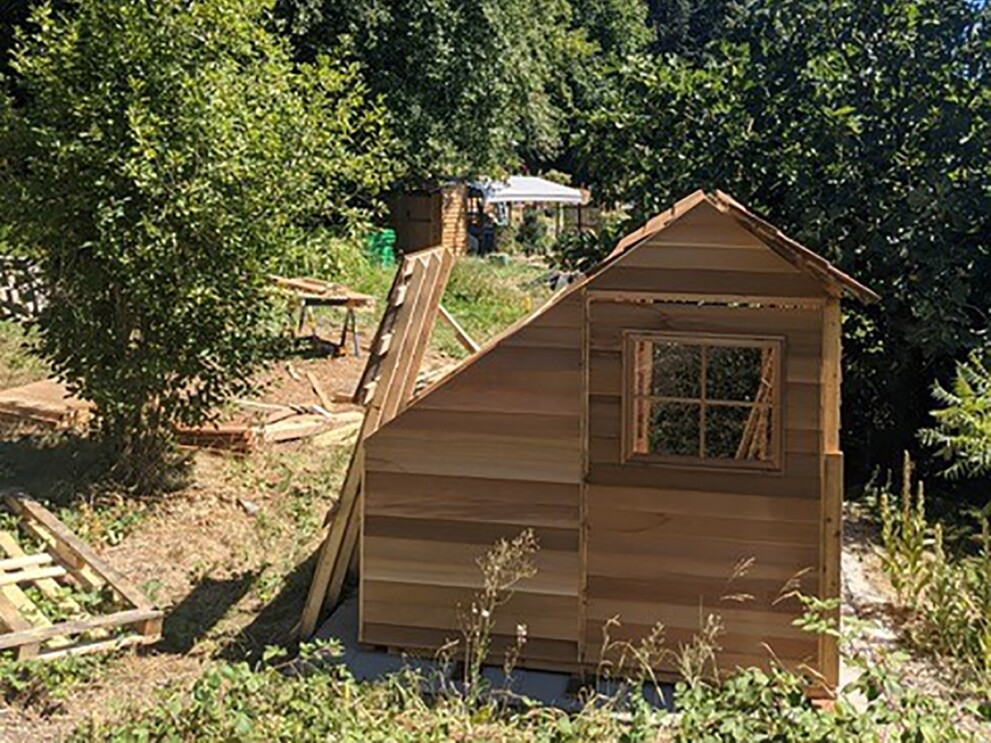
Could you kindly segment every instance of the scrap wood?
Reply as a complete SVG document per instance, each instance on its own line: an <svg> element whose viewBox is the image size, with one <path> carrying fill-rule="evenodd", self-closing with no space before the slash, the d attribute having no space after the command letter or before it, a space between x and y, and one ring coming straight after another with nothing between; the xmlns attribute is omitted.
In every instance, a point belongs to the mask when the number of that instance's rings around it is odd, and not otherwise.
<svg viewBox="0 0 991 743"><path fill-rule="evenodd" d="M439 317L445 321L452 329L459 343L471 354L477 353L481 346L475 341L471 337L442 304L438 306L439 312Z"/></svg>
<svg viewBox="0 0 991 743"><path fill-rule="evenodd" d="M335 423L333 419L316 413L308 413L298 415L264 426L261 431L262 440L268 443L287 441L313 436L334 427Z"/></svg>
<svg viewBox="0 0 991 743"><path fill-rule="evenodd" d="M0 650L12 650L18 659L32 658L49 659L153 642L161 636L162 612L154 609L146 597L100 558L48 510L19 490L0 490L0 499L9 511L20 519L19 525L26 533L41 539L45 552L27 555L12 533L0 532L0 572ZM90 614L71 598L65 596L66 588L73 585L85 588L104 588L112 592L120 609L101 615ZM57 601L61 610L72 612L72 619L57 622L42 610L20 586L32 585L47 597Z"/></svg>
<svg viewBox="0 0 991 743"><path fill-rule="evenodd" d="M256 446L257 432L256 427L243 424L229 423L225 424L209 424L202 426L176 426L175 431L178 443L183 446L191 446L209 449L231 451L243 453L251 451Z"/></svg>
<svg viewBox="0 0 991 743"><path fill-rule="evenodd" d="M344 285L313 278L297 277L285 277L273 275L269 278L280 288L303 298L322 299L333 299L338 306L353 308L374 306L375 298L371 295L357 292Z"/></svg>
<svg viewBox="0 0 991 743"><path fill-rule="evenodd" d="M329 410L332 406L332 402L320 385L316 377L311 371L306 371L306 377L324 409Z"/></svg>
<svg viewBox="0 0 991 743"><path fill-rule="evenodd" d="M359 506L364 452L362 441L402 411L412 397L416 380L439 310L440 301L454 262L454 256L446 248L438 247L406 255L396 273L365 369L355 394L355 401L366 406L364 418L334 516L319 551L316 567L297 632L306 638L312 634L323 610L337 603L358 542L360 510Z"/></svg>
<svg viewBox="0 0 991 743"><path fill-rule="evenodd" d="M91 403L78 399L70 394L64 384L54 379L47 379L25 385L0 391L0 419L15 423L28 423L61 429L75 429L84 427L91 417L93 408Z"/></svg>

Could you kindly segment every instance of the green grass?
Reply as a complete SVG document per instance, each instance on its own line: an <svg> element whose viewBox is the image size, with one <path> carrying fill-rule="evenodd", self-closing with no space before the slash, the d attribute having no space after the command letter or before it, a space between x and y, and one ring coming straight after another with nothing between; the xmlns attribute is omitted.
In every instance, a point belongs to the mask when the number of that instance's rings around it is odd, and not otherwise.
<svg viewBox="0 0 991 743"><path fill-rule="evenodd" d="M476 258L463 258L455 265L443 299L443 304L475 340L482 343L544 303L551 293L541 281L544 269L525 263L512 263L500 265Z"/></svg>
<svg viewBox="0 0 991 743"><path fill-rule="evenodd" d="M552 293L540 279L546 270L528 263L514 261L504 266L481 258L462 257L455 264L441 302L475 341L481 344L544 303ZM397 268L363 265L351 275L339 277L341 281L356 291L369 294L384 302ZM441 319L434 328L432 344L435 349L456 359L463 358L466 354L453 332ZM381 306L373 313L359 313L359 325L363 334L372 333L381 315Z"/></svg>
<svg viewBox="0 0 991 743"><path fill-rule="evenodd" d="M49 372L43 361L30 351L29 346L33 339L33 335L24 331L21 325L7 321L0 321L0 389L18 386L45 378Z"/></svg>

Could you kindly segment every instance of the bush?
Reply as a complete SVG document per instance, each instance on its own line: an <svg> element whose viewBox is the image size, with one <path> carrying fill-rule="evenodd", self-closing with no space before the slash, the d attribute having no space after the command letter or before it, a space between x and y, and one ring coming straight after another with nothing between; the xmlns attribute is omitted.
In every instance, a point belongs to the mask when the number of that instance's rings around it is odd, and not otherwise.
<svg viewBox="0 0 991 743"><path fill-rule="evenodd" d="M608 253L611 247L605 244L596 233L586 230L566 230L559 235L551 251L551 259L554 264L564 270L586 272L602 260Z"/></svg>
<svg viewBox="0 0 991 743"><path fill-rule="evenodd" d="M991 692L991 532L987 513L976 513L978 525L973 553L955 554L946 547L941 524L931 525L926 521L924 491L921 481L913 491L911 462L906 454L903 472L903 484L900 496L891 495L887 486L871 494L877 504L881 524L882 564L900 600L913 613L905 631L907 639L920 651L938 655L951 661L961 681L980 694Z"/></svg>
<svg viewBox="0 0 991 743"><path fill-rule="evenodd" d="M24 244L35 245L52 300L40 319L41 352L77 393L97 404L101 433L112 443L120 478L142 489L157 483L168 454L172 424L200 424L222 400L250 392L257 365L281 352L277 320L267 281L268 272L293 264L327 235L357 235L371 198L390 176L382 110L367 100L356 66L323 58L312 65L294 66L286 43L270 32L272 0L166 0L154 3L79 0L71 17L56 16L44 5L32 15L37 35L22 40L14 65L27 101L22 109L0 100L0 179L6 213Z"/></svg>
<svg viewBox="0 0 991 743"><path fill-rule="evenodd" d="M930 412L936 421L936 427L922 430L919 435L924 444L937 449L937 455L949 463L943 474L950 478L985 476L991 469L991 374L978 353L973 353L966 362L957 364L955 379L951 390L946 389L937 382L933 388L933 396L944 408Z"/></svg>

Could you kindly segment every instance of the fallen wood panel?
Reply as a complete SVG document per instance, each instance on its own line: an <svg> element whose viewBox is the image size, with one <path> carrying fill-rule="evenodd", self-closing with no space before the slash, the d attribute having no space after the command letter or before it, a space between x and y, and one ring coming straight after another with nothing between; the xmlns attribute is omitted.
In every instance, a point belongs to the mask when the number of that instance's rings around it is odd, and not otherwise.
<svg viewBox="0 0 991 743"><path fill-rule="evenodd" d="M0 533L0 548L8 557L0 563L0 621L7 632L0 633L0 650L15 650L18 658L35 657L45 659L75 655L129 645L154 642L160 637L162 613L152 607L148 600L122 576L108 565L70 531L48 510L20 491L7 489L0 492L4 505L20 519L20 528L41 539L47 553L26 555L12 534ZM65 586L70 584L90 588L106 586L115 596L115 610L102 615L91 615L70 597L65 597ZM75 616L63 621L53 621L21 591L17 585L32 584L49 598L58 601L61 609L71 611Z"/></svg>
<svg viewBox="0 0 991 743"><path fill-rule="evenodd" d="M85 427L92 415L92 404L71 396L63 384L53 379L48 379L0 391L0 421L6 421L14 424L23 423L62 429L79 429Z"/></svg>
<svg viewBox="0 0 991 743"><path fill-rule="evenodd" d="M348 567L351 563L360 530L361 492L364 463L364 441L382 425L403 410L409 402L453 263L454 257L444 246L406 255L397 270L364 372L355 393L355 401L366 406L364 421L341 493L337 511L319 551L316 567L298 628L300 635L308 637L313 633L323 610L337 604Z"/></svg>

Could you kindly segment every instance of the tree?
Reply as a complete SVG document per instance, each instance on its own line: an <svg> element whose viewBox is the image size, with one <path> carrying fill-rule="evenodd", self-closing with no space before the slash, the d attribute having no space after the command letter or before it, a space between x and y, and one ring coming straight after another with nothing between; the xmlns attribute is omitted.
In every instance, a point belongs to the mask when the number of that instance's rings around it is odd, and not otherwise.
<svg viewBox="0 0 991 743"><path fill-rule="evenodd" d="M1 106L0 189L5 213L28 244L35 245L49 287L50 302L40 318L40 350L74 390L97 405L101 432L113 445L121 478L143 487L155 479L168 455L171 424L203 422L218 403L250 389L257 366L280 351L266 274L290 253L311 244L317 227L343 234L361 224L373 196L390 178L388 138L380 108L368 99L355 64L320 56L312 65L294 66L288 47L269 31L271 3L261 0L79 0L70 19L42 6L32 15L38 34L24 40L13 63L27 100L22 107Z"/></svg>
<svg viewBox="0 0 991 743"><path fill-rule="evenodd" d="M951 372L954 360L982 343L988 331L991 241L991 68L991 10L965 1L899 0L892 2L755 1L700 52L629 62L603 105L585 118L581 164L600 196L633 204L640 219L699 187L725 189L880 292L880 306L864 310L850 306L844 325L846 348L844 431L850 462L861 475L910 444L926 417L929 380Z"/></svg>
<svg viewBox="0 0 991 743"><path fill-rule="evenodd" d="M400 156L410 182L496 171L515 165L522 156L550 156L558 148L564 124L560 102L567 93L562 87L562 72L572 55L584 52L582 37L570 25L571 10L566 0L281 0L280 13L288 20L300 57L307 60L347 39L362 65L371 90L385 99L392 128L401 144Z"/></svg>

